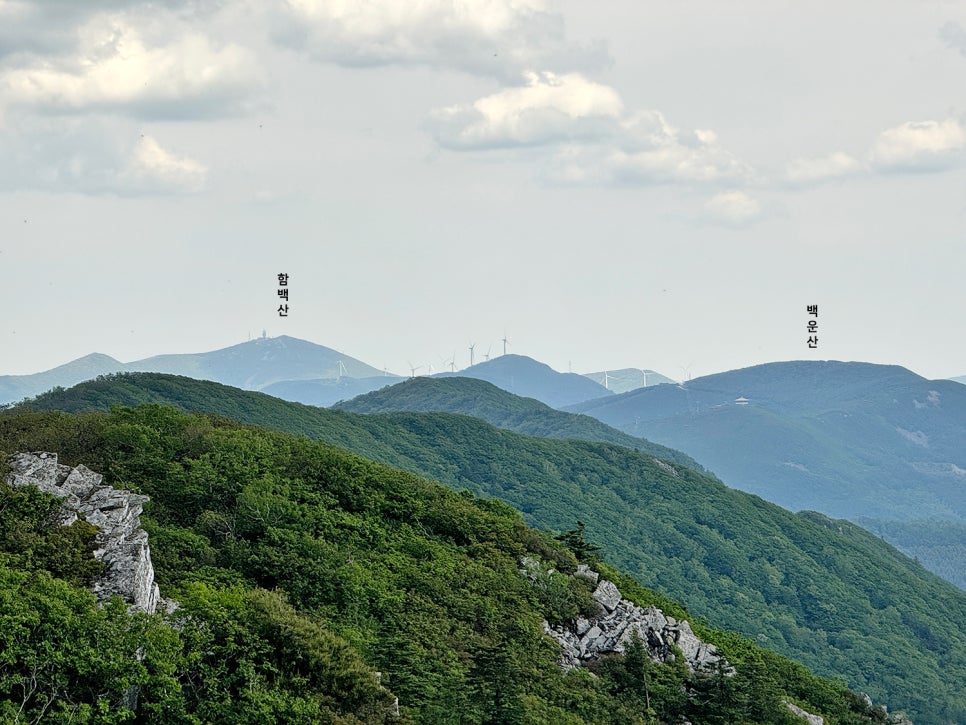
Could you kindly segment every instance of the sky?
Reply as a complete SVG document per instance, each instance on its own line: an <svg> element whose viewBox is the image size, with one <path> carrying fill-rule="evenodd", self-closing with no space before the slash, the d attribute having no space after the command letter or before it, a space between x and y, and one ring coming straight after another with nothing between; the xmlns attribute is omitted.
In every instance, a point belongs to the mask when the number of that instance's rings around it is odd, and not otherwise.
<svg viewBox="0 0 966 725"><path fill-rule="evenodd" d="M931 379L966 374L966 337L960 333L966 293L966 2L922 0L785 1L781 0L448 0L153 0L0 0L0 375L39 372L96 351L126 362L158 354L212 351L264 334L304 338L397 373L468 365L471 343L477 360L507 351L536 358L563 372L646 367L678 380L778 360L835 359L902 365ZM278 273L288 273L288 317L279 316ZM808 348L808 321L817 322L817 348Z"/></svg>

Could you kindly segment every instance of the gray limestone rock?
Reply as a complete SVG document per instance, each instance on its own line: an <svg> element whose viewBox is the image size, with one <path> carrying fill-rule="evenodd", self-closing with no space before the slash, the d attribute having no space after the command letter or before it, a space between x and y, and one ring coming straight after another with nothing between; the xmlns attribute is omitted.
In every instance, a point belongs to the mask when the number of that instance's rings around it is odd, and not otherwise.
<svg viewBox="0 0 966 725"><path fill-rule="evenodd" d="M93 592L102 602L118 594L135 610L154 613L161 597L154 579L147 534L140 526L140 513L148 497L104 485L102 476L81 465L73 468L59 464L56 453L16 453L8 459L11 469L7 482L13 486L34 486L61 499L63 503L58 524L69 525L80 517L99 528L94 555L103 564L103 571L93 583Z"/></svg>
<svg viewBox="0 0 966 725"><path fill-rule="evenodd" d="M724 664L726 673L733 674L733 668L718 655L714 646L702 641L695 636L687 622L665 617L662 611L654 607L642 608L623 598L614 583L600 579L592 597L604 607L602 613L595 617L579 618L569 625L551 626L544 621L543 630L561 646L559 664L564 669L574 669L607 653L624 653L627 647L635 638L645 644L652 660L660 662L670 661L675 657L673 646L679 647L691 671L715 667L720 662ZM587 576L586 572L578 570L578 574Z"/></svg>
<svg viewBox="0 0 966 725"><path fill-rule="evenodd" d="M673 466L666 462L656 458L652 458L651 460L660 467L667 471L673 476L678 477L679 475L675 468Z"/></svg>
<svg viewBox="0 0 966 725"><path fill-rule="evenodd" d="M790 702L786 702L785 705L792 713L799 717L804 719L810 725L824 725L824 719L820 716L809 713L806 711Z"/></svg>
<svg viewBox="0 0 966 725"><path fill-rule="evenodd" d="M594 599L600 603L609 612L613 612L616 607L621 601L621 595L616 586L607 579L599 583L593 594Z"/></svg>
<svg viewBox="0 0 966 725"><path fill-rule="evenodd" d="M577 567L576 576L584 577L592 581L595 586L599 581L599 574L591 569L588 565L580 564Z"/></svg>

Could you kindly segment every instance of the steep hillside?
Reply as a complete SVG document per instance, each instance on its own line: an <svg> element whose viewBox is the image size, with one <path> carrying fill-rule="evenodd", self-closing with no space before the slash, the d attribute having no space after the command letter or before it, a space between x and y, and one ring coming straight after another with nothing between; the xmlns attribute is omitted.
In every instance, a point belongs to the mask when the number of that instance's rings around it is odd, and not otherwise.
<svg viewBox="0 0 966 725"><path fill-rule="evenodd" d="M787 725L797 722L784 703L791 700L837 724L882 723L885 715L837 685L733 635L695 623L696 634L716 641L736 673L692 671L683 655L694 646L685 610L597 562L596 568L619 584L625 610L661 623L665 638L679 637L681 647L630 639L624 653L583 660L594 670L559 668L560 647L544 632L568 632L579 615L612 621L614 585L600 589L593 569L578 569L574 553L587 554L587 544L575 530L566 537L572 550L524 525L516 512L302 438L182 414L156 405L92 415L24 414L0 416L0 451L56 448L68 464L89 464L113 482L152 497L141 523L149 532L158 583L181 607L169 617L128 614L122 602L99 611L82 585L58 577L66 548L77 561L92 560L89 526L67 540L48 524L55 501L28 488L0 490L0 635L4 666L0 674L0 714L6 719L106 722L337 723L450 722L456 713L461 723L562 723L739 722ZM635 607L660 604L673 619Z"/></svg>
<svg viewBox="0 0 966 725"><path fill-rule="evenodd" d="M930 570L966 591L966 525L950 521L887 521L859 518L857 522L871 532L885 539Z"/></svg>
<svg viewBox="0 0 966 725"><path fill-rule="evenodd" d="M559 408L585 401L611 395L611 391L581 375L570 373L558 373L548 366L528 357L517 355L504 355L454 373L440 373L434 377L442 378L458 376L484 380L502 389L522 397L534 398L554 408Z"/></svg>
<svg viewBox="0 0 966 725"><path fill-rule="evenodd" d="M373 459L431 477L454 488L503 499L520 510L531 525L562 531L581 520L604 553L645 585L687 602L693 613L741 632L828 675L840 676L877 699L909 710L917 724L966 721L966 595L859 527L816 514L796 515L695 472L610 444L535 438L497 429L474 418L441 413L353 414L306 407L205 382L159 376L145 380L129 376L85 385L35 402L36 407L90 409L128 401L159 400L298 432L345 447Z"/></svg>
<svg viewBox="0 0 966 725"><path fill-rule="evenodd" d="M694 460L678 451L621 432L591 417L562 412L531 398L523 398L503 390L485 381L467 378L452 378L442 379L420 377L337 404L332 409L358 413L408 412L449 412L477 417L495 426L528 435L558 439L573 439L613 443L686 466L703 470Z"/></svg>

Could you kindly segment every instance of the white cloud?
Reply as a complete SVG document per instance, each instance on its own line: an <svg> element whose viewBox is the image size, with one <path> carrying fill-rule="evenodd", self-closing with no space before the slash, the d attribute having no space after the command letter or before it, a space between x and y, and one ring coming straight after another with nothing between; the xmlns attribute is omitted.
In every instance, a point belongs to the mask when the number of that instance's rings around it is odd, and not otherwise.
<svg viewBox="0 0 966 725"><path fill-rule="evenodd" d="M109 112L147 117L200 117L229 115L241 111L263 81L258 67L250 53L239 46L230 44L217 48L201 33L186 33L164 45L148 46L136 28L117 16L97 15L80 30L77 51L62 57L40 56L20 57L20 64L0 71L0 98L6 106L18 105L50 113Z"/></svg>
<svg viewBox="0 0 966 725"><path fill-rule="evenodd" d="M162 193L196 192L202 190L206 179L207 169L200 163L187 157L176 156L162 148L155 139L149 136L143 136L131 155L127 165L118 173L118 180L121 188L127 187L139 193L149 192Z"/></svg>
<svg viewBox="0 0 966 725"><path fill-rule="evenodd" d="M610 87L589 81L578 74L557 75L547 72L540 74L530 73L527 86L509 88L477 100L470 106L453 106L433 111L431 125L437 140L442 146L457 149L476 149L508 146L539 145L577 138L593 138L612 133L623 109L619 95Z"/></svg>
<svg viewBox="0 0 966 725"><path fill-rule="evenodd" d="M382 0L378 2L359 2L355 0L288 0L278 36L280 42L303 49L317 59L350 66L417 65L460 70L476 74L516 79L521 71L537 68L568 70L595 68L607 64L610 60L601 42L583 46L567 41L563 16L541 0Z"/></svg>
<svg viewBox="0 0 966 725"><path fill-rule="evenodd" d="M736 227L744 226L760 219L763 214L763 208L759 201L742 191L733 190L718 194L704 204L705 216L710 221Z"/></svg>
<svg viewBox="0 0 966 725"><path fill-rule="evenodd" d="M863 166L857 159L843 152L835 152L826 156L801 158L795 159L786 166L786 180L795 185L807 185L851 176L862 171Z"/></svg>
<svg viewBox="0 0 966 725"><path fill-rule="evenodd" d="M0 189L35 189L56 192L72 192L86 194L111 194L122 196L162 195L198 192L204 187L207 171L200 162L165 149L151 136L140 137L130 122L55 117L19 119L17 124L8 123L0 137Z"/></svg>
<svg viewBox="0 0 966 725"><path fill-rule="evenodd" d="M961 161L966 134L962 126L957 120L951 118L940 122L931 120L905 123L882 132L876 141L870 154L870 160L877 169L885 171L937 171L952 167Z"/></svg>
<svg viewBox="0 0 966 725"><path fill-rule="evenodd" d="M620 148L609 156L606 163L615 180L623 183L640 184L680 182L713 183L735 183L752 178L753 169L718 143L717 135L709 130L681 131L669 125L663 115L655 111L642 111L623 124L623 132L620 142Z"/></svg>
<svg viewBox="0 0 966 725"><path fill-rule="evenodd" d="M619 94L612 88L586 79L581 74L529 74L527 85L508 88L469 104L434 110L428 124L439 145L459 152L523 146L549 146L554 154L544 175L552 183L641 185L675 183L738 183L753 176L750 167L720 145L715 134L707 130L681 131L671 126L659 111L626 112Z"/></svg>
<svg viewBox="0 0 966 725"><path fill-rule="evenodd" d="M545 177L551 182L567 184L594 184L639 186L678 183L711 184L735 184L750 180L754 174L753 169L719 144L715 133L704 130L681 131L669 125L661 113L654 111L642 111L622 120L609 136L599 142L580 146L571 144L560 149L551 162Z"/></svg>

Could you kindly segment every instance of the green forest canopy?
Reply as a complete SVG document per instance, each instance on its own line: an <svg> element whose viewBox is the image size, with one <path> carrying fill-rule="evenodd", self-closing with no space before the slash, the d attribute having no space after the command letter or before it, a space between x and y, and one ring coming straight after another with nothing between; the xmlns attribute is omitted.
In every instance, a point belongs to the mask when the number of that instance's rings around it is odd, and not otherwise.
<svg viewBox="0 0 966 725"><path fill-rule="evenodd" d="M144 517L161 590L181 603L172 629L161 615L129 615L120 603L100 608L78 582L61 579L40 522L49 515L52 500L29 490L6 492L9 504L0 513L16 511L25 537L7 537L0 547L0 715L10 720L22 706L30 718L45 710L51 721L96 722L383 722L391 716L393 696L399 696L403 722L455 722L515 722L656 722L688 717L694 722L795 723L782 704L788 698L838 724L882 721L843 685L811 676L804 668L730 633L695 624L698 634L717 643L738 669L736 677L689 677L684 667L654 665L637 650L599 662L594 678L584 671L562 672L556 665L556 647L542 633L541 621L563 605L543 598L519 569L520 556L531 555L564 575L576 567L574 555L551 536L528 528L518 514L501 502L482 500L307 439L151 405L104 414L10 413L0 416L0 451L55 449L64 463L89 465L114 485L151 495ZM685 609L600 564L628 597L685 618ZM82 559L90 545L89 532L80 531L66 553ZM30 677L44 685L25 697ZM383 672L382 687L372 671Z"/></svg>

